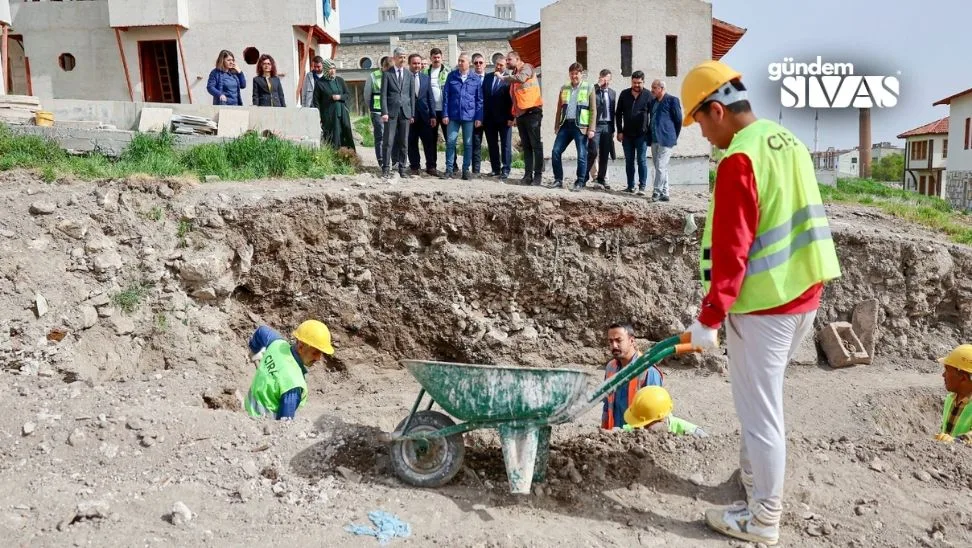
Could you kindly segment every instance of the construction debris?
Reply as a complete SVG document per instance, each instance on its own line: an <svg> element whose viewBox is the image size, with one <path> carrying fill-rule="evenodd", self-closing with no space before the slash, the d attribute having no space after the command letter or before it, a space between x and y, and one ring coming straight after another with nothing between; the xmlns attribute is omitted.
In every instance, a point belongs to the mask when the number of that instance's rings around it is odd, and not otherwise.
<svg viewBox="0 0 972 548"><path fill-rule="evenodd" d="M818 333L818 338L831 367L840 368L853 365L870 363L870 357L864 349L863 345L849 322L834 322L821 329Z"/></svg>
<svg viewBox="0 0 972 548"><path fill-rule="evenodd" d="M189 134L212 135L216 134L218 127L217 123L213 119L199 116L181 115L173 115L171 119L173 133L182 134Z"/></svg>
<svg viewBox="0 0 972 548"><path fill-rule="evenodd" d="M41 110L40 99L34 96L14 95L7 95L5 96L0 96L0 122L12 125L30 125L34 124L36 113Z"/></svg>

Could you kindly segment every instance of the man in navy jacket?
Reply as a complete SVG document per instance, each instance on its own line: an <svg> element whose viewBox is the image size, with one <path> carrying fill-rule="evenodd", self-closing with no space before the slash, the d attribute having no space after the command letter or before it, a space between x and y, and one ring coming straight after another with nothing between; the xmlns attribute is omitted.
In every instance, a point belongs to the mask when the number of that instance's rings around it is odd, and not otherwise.
<svg viewBox="0 0 972 548"><path fill-rule="evenodd" d="M426 162L426 172L434 176L438 175L436 170L437 160L437 123L434 97L429 76L422 72L422 56L414 53L409 56L409 65L411 70L413 82L413 89L418 89L415 105L415 112L414 121L409 133L408 146L408 156L410 167L410 175L415 176L419 174L421 167L421 159L419 151L419 140L421 140Z"/></svg>
<svg viewBox="0 0 972 548"><path fill-rule="evenodd" d="M654 172L654 183L652 201L669 201L668 167L673 149L676 145L682 125L682 112L679 98L666 94L665 83L660 80L654 80L651 86L652 99L649 106L650 112L650 118L648 135Z"/></svg>
<svg viewBox="0 0 972 548"><path fill-rule="evenodd" d="M511 170L512 152L512 128L514 121L512 110L513 105L508 82L501 77L506 71L506 58L500 55L496 61L493 73L486 74L482 87L484 110L483 126L488 148L491 167L491 176L497 176L503 179L507 179Z"/></svg>

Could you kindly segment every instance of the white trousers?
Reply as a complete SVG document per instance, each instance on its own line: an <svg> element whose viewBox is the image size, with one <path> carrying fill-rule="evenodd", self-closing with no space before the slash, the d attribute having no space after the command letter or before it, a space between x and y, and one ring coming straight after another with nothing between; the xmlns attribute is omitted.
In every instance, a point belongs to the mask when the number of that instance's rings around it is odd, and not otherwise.
<svg viewBox="0 0 972 548"><path fill-rule="evenodd" d="M734 405L741 425L740 469L753 476L752 507L763 522L778 523L782 508L782 496L785 472L786 450L783 405L783 384L785 367L812 326L817 311L802 314L760 315L730 315L726 325L729 368Z"/></svg>

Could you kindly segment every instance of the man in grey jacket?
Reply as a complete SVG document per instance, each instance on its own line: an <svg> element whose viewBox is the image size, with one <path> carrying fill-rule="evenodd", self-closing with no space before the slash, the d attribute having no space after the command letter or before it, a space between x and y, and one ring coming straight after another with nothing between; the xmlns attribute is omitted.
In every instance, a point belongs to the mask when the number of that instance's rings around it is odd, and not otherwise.
<svg viewBox="0 0 972 548"><path fill-rule="evenodd" d="M394 51L395 65L383 74L380 93L382 121L385 125L384 130L385 141L382 168L382 177L389 178L392 164L397 164L400 177L404 178L407 159L407 146L409 126L414 120L416 95L413 86L413 76L406 64L407 55L405 49L397 46Z"/></svg>
<svg viewBox="0 0 972 548"><path fill-rule="evenodd" d="M311 66L311 71L306 74L301 89L301 107L312 107L313 93L318 79L320 79L323 73L323 58L320 56L315 56L312 61Z"/></svg>

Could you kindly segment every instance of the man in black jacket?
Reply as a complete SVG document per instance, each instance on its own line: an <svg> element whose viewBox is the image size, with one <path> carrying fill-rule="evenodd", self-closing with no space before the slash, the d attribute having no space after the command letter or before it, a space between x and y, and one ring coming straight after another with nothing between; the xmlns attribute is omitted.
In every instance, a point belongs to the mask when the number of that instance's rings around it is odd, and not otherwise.
<svg viewBox="0 0 972 548"><path fill-rule="evenodd" d="M619 95L615 116L617 135L617 140L622 143L625 158L627 181L626 193L635 193L634 181L635 161L637 159L638 174L639 180L638 195L643 196L646 187L648 171L646 157L648 141L648 131L651 95L644 90L644 73L636 70L631 77L631 87L622 91Z"/></svg>
<svg viewBox="0 0 972 548"><path fill-rule="evenodd" d="M617 104L617 93L609 87L613 75L609 69L602 69L599 74L599 80L595 88L597 120L594 137L588 147L588 165L591 171L594 172L595 162L598 158L596 174L596 182L602 185L605 190L611 190L606 180L607 164L609 157L613 158L615 154L613 145L614 125L614 111Z"/></svg>
<svg viewBox="0 0 972 548"><path fill-rule="evenodd" d="M436 177L439 175L436 169L437 151L437 122L434 97L429 76L421 72L422 60L421 55L414 53L409 56L409 66L413 83L413 90L417 90L415 103L414 122L408 132L408 156L410 168L410 176L419 176L421 167L421 159L419 151L419 142L421 141L424 154L427 173Z"/></svg>
<svg viewBox="0 0 972 548"><path fill-rule="evenodd" d="M497 176L503 179L507 179L511 170L512 150L512 129L514 118L512 112L513 102L510 94L509 83L504 81L503 76L506 71L506 57L499 56L495 62L494 72L486 75L482 86L484 101L484 132L488 147L491 170L490 176Z"/></svg>

